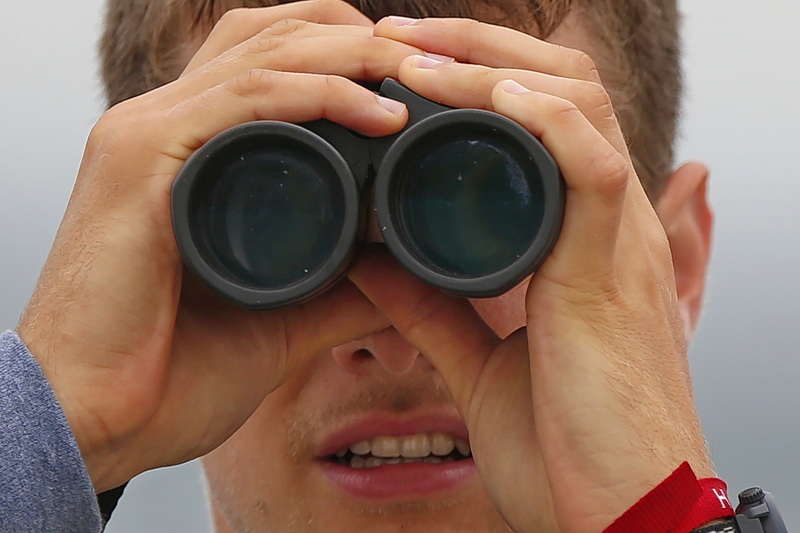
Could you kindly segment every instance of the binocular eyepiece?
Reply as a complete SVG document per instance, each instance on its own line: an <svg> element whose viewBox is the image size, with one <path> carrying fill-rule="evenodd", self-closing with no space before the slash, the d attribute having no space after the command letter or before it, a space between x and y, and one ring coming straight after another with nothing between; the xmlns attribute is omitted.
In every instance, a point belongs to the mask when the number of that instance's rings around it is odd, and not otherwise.
<svg viewBox="0 0 800 533"><path fill-rule="evenodd" d="M380 138L366 138L324 119L299 125L273 121L252 122L235 127L212 139L190 157L174 181L172 193L173 228L185 266L220 294L247 309L271 309L304 302L330 287L347 270L363 234L367 208L374 207L385 244L404 267L423 280L451 294L475 298L496 296L516 286L539 266L555 244L563 221L565 186L555 161L539 141L520 125L496 113L473 109L454 109L429 101L388 78L379 88L382 95L405 103L410 111L408 124L400 133ZM372 202L364 197L369 188L375 189Z"/></svg>

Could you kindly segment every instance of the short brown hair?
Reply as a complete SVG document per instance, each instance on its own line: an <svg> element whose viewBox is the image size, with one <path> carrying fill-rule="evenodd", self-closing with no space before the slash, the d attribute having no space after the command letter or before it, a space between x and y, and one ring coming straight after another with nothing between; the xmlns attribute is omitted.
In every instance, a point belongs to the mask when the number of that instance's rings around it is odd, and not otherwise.
<svg viewBox="0 0 800 533"><path fill-rule="evenodd" d="M539 37L546 38L559 26L569 12L575 11L612 61L598 62L628 140L635 167L651 199L658 196L673 165L673 147L676 134L682 84L680 64L679 15L675 0L485 0L479 3L472 0L347 0L375 21L390 13L415 17L436 16L471 17L476 4L489 5L506 14L505 19L496 22L510 26L520 18L515 16L521 8L532 16ZM187 29L206 31L228 10L237 7L262 7L294 0L108 0L103 36L99 44L101 71L107 102L110 106L174 80L182 70L188 49L198 43L187 42Z"/></svg>

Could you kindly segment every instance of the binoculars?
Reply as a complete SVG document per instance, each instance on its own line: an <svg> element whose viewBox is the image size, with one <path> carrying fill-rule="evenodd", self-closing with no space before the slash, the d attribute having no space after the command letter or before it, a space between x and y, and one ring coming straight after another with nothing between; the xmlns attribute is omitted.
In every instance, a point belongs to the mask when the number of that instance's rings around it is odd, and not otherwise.
<svg viewBox="0 0 800 533"><path fill-rule="evenodd" d="M551 250L559 234L564 214L565 185L554 159L534 136L514 121L486 110L449 108L424 98L389 78L380 85L379 94L406 103L410 115L407 126L395 135L370 139L329 121L321 120L299 125L274 121L253 122L234 127L213 138L189 158L174 181L172 193L173 229L185 266L224 297L249 310L272 309L304 302L326 290L345 273L363 237L367 209L374 209L385 244L403 266L426 282L458 297L480 298L501 295L531 275Z"/></svg>

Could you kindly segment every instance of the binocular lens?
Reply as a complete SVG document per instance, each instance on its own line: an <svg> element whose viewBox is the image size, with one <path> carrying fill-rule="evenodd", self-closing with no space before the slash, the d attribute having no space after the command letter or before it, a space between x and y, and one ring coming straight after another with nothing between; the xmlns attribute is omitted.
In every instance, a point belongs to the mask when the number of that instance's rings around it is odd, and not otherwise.
<svg viewBox="0 0 800 533"><path fill-rule="evenodd" d="M537 234L542 220L544 195L537 167L516 143L495 132L479 132L455 134L446 132L437 139L424 138L424 146L409 151L413 154L395 174L395 218L406 245L419 260L440 271L443 275L466 278L476 278L501 271L516 261L527 251Z"/></svg>
<svg viewBox="0 0 800 533"><path fill-rule="evenodd" d="M338 244L344 221L344 198L339 182L329 165L315 153L300 146L289 144L278 146L273 142L270 146L253 148L218 155L206 172L215 177L206 193L198 196L199 204L194 211L193 227L208 240L206 250L212 263L239 283L265 289L274 289L293 285L310 276L325 264Z"/></svg>
<svg viewBox="0 0 800 533"><path fill-rule="evenodd" d="M215 137L189 158L173 184L172 197L173 226L180 251L188 268L221 294L242 306L252 309L269 309L299 303L317 295L337 280L351 261L361 224L359 187L347 162L329 142L307 128L282 122L262 121L236 126Z"/></svg>

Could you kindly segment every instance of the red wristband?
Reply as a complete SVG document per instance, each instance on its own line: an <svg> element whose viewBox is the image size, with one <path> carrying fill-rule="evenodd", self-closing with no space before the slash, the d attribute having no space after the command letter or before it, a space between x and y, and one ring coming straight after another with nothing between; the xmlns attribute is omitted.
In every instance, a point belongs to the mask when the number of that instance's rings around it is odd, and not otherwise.
<svg viewBox="0 0 800 533"><path fill-rule="evenodd" d="M641 499L606 529L604 533L632 533L636 532L663 533L687 533L713 520L733 516L734 511L727 495L727 486L721 479L711 478L697 479L688 462L684 462L667 478Z"/></svg>

